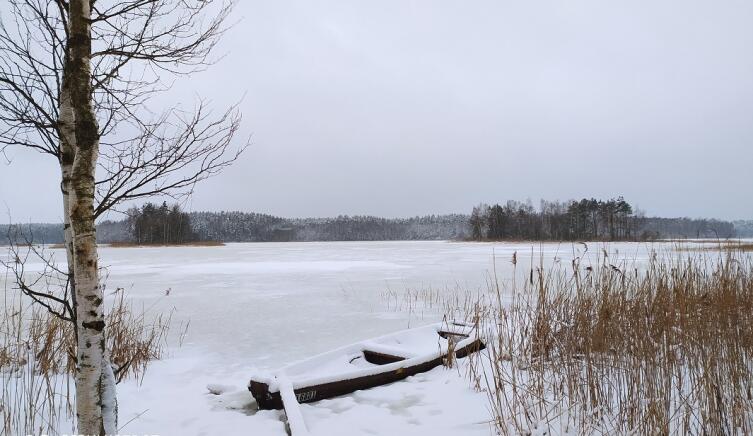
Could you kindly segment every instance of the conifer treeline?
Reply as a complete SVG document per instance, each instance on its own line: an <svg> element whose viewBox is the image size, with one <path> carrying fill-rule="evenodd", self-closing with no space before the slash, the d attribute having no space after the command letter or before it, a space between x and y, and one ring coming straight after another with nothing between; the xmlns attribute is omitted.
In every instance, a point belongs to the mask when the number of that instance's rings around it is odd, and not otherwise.
<svg viewBox="0 0 753 436"><path fill-rule="evenodd" d="M561 241L594 240L614 241L629 240L649 240L661 238L727 238L736 236L735 227L731 222L703 219L673 218L647 218L621 197L609 200L583 199L578 201L558 202L542 201L538 210L529 202L509 201L503 205L497 204L491 206L484 204L474 207L469 219L472 240L557 240Z"/></svg>
<svg viewBox="0 0 753 436"><path fill-rule="evenodd" d="M169 206L164 202L160 207L149 202L140 208L134 207L128 210L125 222L132 241L138 244L180 244L195 240L196 236L192 228L190 216L181 210L178 204Z"/></svg>

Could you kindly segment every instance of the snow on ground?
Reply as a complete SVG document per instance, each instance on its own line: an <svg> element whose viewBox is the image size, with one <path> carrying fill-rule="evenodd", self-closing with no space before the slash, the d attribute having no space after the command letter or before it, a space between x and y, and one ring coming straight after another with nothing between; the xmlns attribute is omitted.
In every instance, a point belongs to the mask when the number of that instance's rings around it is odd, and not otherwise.
<svg viewBox="0 0 753 436"><path fill-rule="evenodd" d="M135 434L184 435L285 435L281 411L257 411L255 402L245 386L243 376L247 372L242 366L224 363L218 358L212 359L196 354L189 349L178 352L178 356L153 364L141 386L129 381L118 387L121 433Z"/></svg>
<svg viewBox="0 0 753 436"><path fill-rule="evenodd" d="M460 368L450 369L439 367L429 372L410 377L404 381L368 390L358 391L350 395L300 406L312 435L354 435L358 434L391 435L490 435L491 431L485 395L470 389L461 364Z"/></svg>
<svg viewBox="0 0 753 436"><path fill-rule="evenodd" d="M172 435L285 435L279 411L257 411L246 384L251 373L273 370L280 366L351 343L438 320L437 313L388 309L384 292L431 288L444 292L485 289L496 258L496 272L501 282L512 277L512 253L518 252L518 271L527 271L530 263L570 262L573 257L582 255L583 246L568 244L497 244L441 242L333 242L325 243L286 243L230 244L224 247L100 248L101 264L108 267L107 292L120 288L152 314L174 310L170 357L151 366L140 386L130 380L118 386L121 433ZM404 434L473 435L490 433L485 395L472 391L466 377L455 370L439 369L393 384L302 407L303 415L313 435ZM608 253L641 262L647 258L650 245L624 243L608 245ZM183 345L178 347L180 328L191 320ZM588 253L598 253L600 244L593 244ZM56 250L58 261L64 260L64 252Z"/></svg>
<svg viewBox="0 0 753 436"><path fill-rule="evenodd" d="M237 365L226 365L196 355L189 351L182 356L155 363L140 387L131 382L119 385L119 401L121 433L130 434L187 435L285 435L282 413L278 411L257 411L255 402L245 386L244 379L249 370ZM416 375L403 381L341 397L300 406L311 436L382 435L418 435L427 432L436 435L490 435L485 395L469 388L462 363L454 369L439 367L427 373Z"/></svg>

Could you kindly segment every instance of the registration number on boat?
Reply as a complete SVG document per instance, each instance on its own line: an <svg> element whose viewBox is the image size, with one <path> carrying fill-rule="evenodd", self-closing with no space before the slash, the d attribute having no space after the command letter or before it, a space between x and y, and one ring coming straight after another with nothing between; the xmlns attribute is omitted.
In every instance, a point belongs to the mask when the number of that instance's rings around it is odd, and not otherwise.
<svg viewBox="0 0 753 436"><path fill-rule="evenodd" d="M310 401L314 399L316 395L316 390L313 390L309 391L303 392L296 394L296 398L299 403Z"/></svg>

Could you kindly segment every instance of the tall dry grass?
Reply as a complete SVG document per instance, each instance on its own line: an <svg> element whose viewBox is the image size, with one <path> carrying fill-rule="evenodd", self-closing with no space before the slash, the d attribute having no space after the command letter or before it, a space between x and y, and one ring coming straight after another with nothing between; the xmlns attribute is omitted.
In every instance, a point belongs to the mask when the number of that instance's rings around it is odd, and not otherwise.
<svg viewBox="0 0 753 436"><path fill-rule="evenodd" d="M725 249L717 252L691 252L675 250L652 254L647 262L611 259L606 252L587 264L578 257L569 264L557 262L545 267L543 259L525 272L518 267L517 255L505 260L514 263L512 276L499 281L493 273L487 290L470 292L426 290L384 294L390 307L416 314L433 309L447 316L477 323L488 347L484 352L471 355L466 366L473 385L487 395L493 426L499 434L695 434L714 435L753 434L753 262L745 250Z"/></svg>
<svg viewBox="0 0 753 436"><path fill-rule="evenodd" d="M6 281L3 306L0 316L0 412L0 435L33 434L58 434L61 422L70 421L75 414L73 376L76 364L73 325L55 316L20 293L10 289ZM144 309L133 306L124 295L123 290L118 290L105 319L108 327L106 341L118 382L130 378L141 381L150 361L162 358L166 349L165 341L170 325L170 314L151 316Z"/></svg>
<svg viewBox="0 0 753 436"><path fill-rule="evenodd" d="M654 254L645 267L629 269L611 264L605 256L597 266L582 267L577 259L570 268L532 269L523 283L513 285L511 303L503 303L503 288L495 286L496 303L479 316L491 341L488 354L482 354L483 386L487 392L495 426L500 434L529 434L535 432L674 434L748 434L753 432L753 366L753 263L744 254L732 252L719 256Z"/></svg>

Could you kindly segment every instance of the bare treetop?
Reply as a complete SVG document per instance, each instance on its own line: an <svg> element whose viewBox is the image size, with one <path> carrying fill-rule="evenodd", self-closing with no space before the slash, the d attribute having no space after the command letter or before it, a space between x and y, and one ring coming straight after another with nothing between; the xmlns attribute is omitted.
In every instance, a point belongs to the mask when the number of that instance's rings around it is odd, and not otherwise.
<svg viewBox="0 0 753 436"><path fill-rule="evenodd" d="M193 184L214 174L234 161L248 143L232 148L231 141L238 129L241 118L236 105L215 116L204 100L197 102L192 113L172 106L158 113L147 107L151 97L169 89L175 76L198 72L213 62L212 53L225 28L225 21L232 7L230 2L217 3L204 0L134 0L125 2L99 1L92 5L92 91L100 138L100 157L97 179L97 217L120 202L158 195L179 196L190 192ZM0 17L0 150L11 145L27 147L61 159L59 111L67 37L67 3L62 0L10 0L8 11Z"/></svg>

